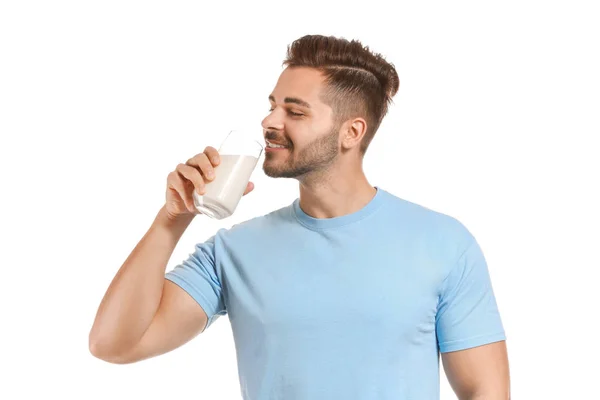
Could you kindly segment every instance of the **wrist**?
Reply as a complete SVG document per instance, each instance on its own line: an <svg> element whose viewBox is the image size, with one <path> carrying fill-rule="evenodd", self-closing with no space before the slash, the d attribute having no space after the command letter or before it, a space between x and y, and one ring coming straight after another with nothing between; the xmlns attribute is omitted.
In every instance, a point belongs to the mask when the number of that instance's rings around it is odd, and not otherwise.
<svg viewBox="0 0 600 400"><path fill-rule="evenodd" d="M163 228L176 232L181 231L181 234L186 229L193 220L195 216L194 214L187 214L175 216L170 215L164 205L159 211L157 215L154 223Z"/></svg>

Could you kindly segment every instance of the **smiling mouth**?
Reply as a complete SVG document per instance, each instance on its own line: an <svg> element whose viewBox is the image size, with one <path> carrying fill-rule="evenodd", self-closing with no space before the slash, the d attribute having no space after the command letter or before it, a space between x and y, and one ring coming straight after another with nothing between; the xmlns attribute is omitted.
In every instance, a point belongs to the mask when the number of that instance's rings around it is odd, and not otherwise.
<svg viewBox="0 0 600 400"><path fill-rule="evenodd" d="M275 150L279 150L286 149L289 147L280 144L269 142L271 141L266 140L266 148L268 149Z"/></svg>

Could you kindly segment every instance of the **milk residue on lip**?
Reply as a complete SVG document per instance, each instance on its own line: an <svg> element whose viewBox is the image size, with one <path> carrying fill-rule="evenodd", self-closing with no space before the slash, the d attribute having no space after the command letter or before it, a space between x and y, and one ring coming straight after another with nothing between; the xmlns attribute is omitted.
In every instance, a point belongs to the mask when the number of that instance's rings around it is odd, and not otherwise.
<svg viewBox="0 0 600 400"><path fill-rule="evenodd" d="M215 167L215 180L206 183L205 195L196 197L196 206L205 207L217 214L216 217L220 219L230 216L235 210L246 188L251 175L258 161L257 157L245 155L220 155L221 160L219 165Z"/></svg>

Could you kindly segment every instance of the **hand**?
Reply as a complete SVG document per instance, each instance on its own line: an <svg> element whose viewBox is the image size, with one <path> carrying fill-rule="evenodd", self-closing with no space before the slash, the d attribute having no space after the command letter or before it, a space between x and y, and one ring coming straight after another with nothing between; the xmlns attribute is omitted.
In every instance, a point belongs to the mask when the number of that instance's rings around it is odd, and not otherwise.
<svg viewBox="0 0 600 400"><path fill-rule="evenodd" d="M215 170L221 161L218 152L215 148L208 146L203 153L198 154L191 158L184 164L179 164L174 171L169 174L167 179L166 202L165 206L169 218L173 219L187 215L196 215L201 213L194 207L193 193L194 189L199 195L205 194L205 185L215 179ZM245 196L254 189L254 184L249 182L244 193Z"/></svg>

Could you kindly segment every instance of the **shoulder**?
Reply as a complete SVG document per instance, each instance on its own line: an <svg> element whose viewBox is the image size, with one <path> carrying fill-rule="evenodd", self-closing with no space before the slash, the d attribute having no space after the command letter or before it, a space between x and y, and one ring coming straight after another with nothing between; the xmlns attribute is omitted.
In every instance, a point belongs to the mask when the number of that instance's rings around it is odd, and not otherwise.
<svg viewBox="0 0 600 400"><path fill-rule="evenodd" d="M233 225L231 228L223 228L218 231L217 235L221 237L235 240L242 239L263 237L273 232L280 231L284 226L295 222L292 212L292 204L270 212Z"/></svg>
<svg viewBox="0 0 600 400"><path fill-rule="evenodd" d="M444 212L430 208L425 206L399 197L388 192L384 192L386 199L385 213L384 214L385 218L392 221L395 226L403 230L408 235L416 239L421 239L440 250L445 250L446 255L451 258L468 248L475 239L473 235L464 223L456 217Z"/></svg>

